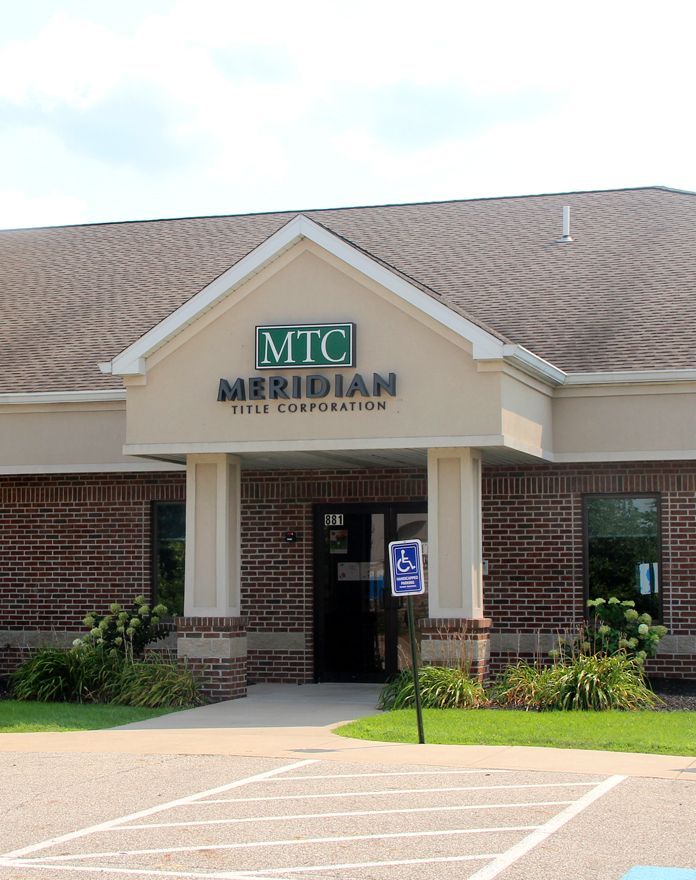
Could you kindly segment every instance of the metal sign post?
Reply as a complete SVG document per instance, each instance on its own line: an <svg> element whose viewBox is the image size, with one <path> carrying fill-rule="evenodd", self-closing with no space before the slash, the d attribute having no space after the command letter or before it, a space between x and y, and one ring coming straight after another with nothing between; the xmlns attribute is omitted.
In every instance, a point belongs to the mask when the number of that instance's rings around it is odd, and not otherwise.
<svg viewBox="0 0 696 880"><path fill-rule="evenodd" d="M389 550L392 596L406 596L408 624L412 658L412 667L418 731L418 740L421 745L425 743L419 683L419 674L413 603L413 595L422 595L425 591L422 557L422 545L419 539L390 542Z"/></svg>

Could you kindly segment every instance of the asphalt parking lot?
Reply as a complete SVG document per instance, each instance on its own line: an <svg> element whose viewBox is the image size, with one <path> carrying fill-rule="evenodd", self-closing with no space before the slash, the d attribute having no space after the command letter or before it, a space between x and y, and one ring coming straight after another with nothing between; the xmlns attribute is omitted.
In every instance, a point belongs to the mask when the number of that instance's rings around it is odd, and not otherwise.
<svg viewBox="0 0 696 880"><path fill-rule="evenodd" d="M584 774L337 763L298 754L298 761L228 757L4 754L0 877L15 880L31 878L207 877L256 880L267 878L351 878L376 880L462 878L477 880L566 877L575 880L618 880L637 865L696 866L696 784L685 782Z"/></svg>

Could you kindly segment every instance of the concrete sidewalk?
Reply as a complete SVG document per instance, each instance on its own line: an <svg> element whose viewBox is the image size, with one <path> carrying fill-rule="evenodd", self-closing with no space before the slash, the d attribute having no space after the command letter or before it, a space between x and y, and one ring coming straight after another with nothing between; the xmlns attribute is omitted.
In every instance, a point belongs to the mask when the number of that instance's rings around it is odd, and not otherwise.
<svg viewBox="0 0 696 880"><path fill-rule="evenodd" d="M280 684L259 684L249 687L247 698L222 702L122 726L120 730L226 728L224 729L310 727L321 727L375 714L381 685L358 683L288 685Z"/></svg>
<svg viewBox="0 0 696 880"><path fill-rule="evenodd" d="M55 733L0 734L0 752L31 753L90 753L210 755L287 758L316 755L328 761L401 765L413 764L457 767L609 774L696 782L696 757L689 757L566 749L502 746L426 745L372 742L336 736L331 729L346 721L374 713L378 688L373 685L258 685L251 689L249 698L180 712L110 730Z"/></svg>

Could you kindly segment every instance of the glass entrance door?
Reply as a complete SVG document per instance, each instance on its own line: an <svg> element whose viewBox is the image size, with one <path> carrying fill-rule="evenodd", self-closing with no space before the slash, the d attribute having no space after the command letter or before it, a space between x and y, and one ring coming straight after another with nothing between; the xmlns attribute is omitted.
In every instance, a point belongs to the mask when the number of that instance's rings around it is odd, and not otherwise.
<svg viewBox="0 0 696 880"><path fill-rule="evenodd" d="M427 538L427 520L425 504L319 505L315 513L315 609L316 677L324 681L383 681L398 670L406 632L405 613L402 601L391 596L387 563L387 546L389 541L409 537Z"/></svg>

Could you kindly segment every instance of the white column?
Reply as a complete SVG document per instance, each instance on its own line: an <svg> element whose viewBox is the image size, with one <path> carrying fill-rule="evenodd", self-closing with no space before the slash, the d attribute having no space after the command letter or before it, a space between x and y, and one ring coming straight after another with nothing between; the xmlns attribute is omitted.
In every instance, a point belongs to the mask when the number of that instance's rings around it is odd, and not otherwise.
<svg viewBox="0 0 696 880"><path fill-rule="evenodd" d="M468 448L435 448L428 450L428 535L429 557L428 565L429 613L430 618L459 618L478 619L483 617L481 528L481 463L478 451Z"/></svg>
<svg viewBox="0 0 696 880"><path fill-rule="evenodd" d="M186 617L238 617L240 612L240 462L236 456L225 454L199 454L187 456L186 551L184 613Z"/></svg>

